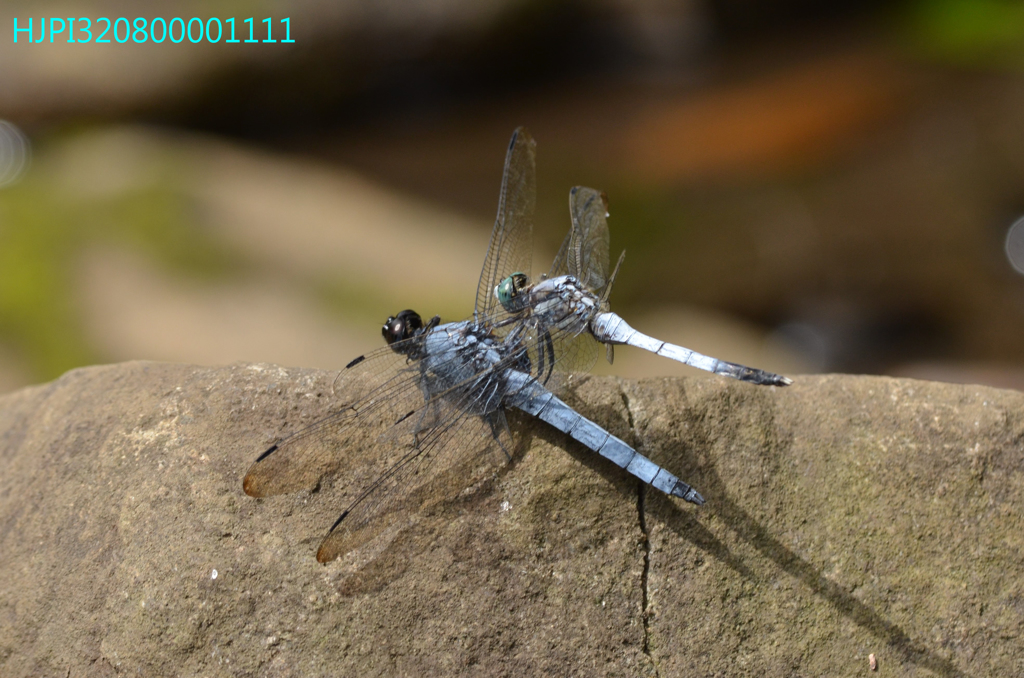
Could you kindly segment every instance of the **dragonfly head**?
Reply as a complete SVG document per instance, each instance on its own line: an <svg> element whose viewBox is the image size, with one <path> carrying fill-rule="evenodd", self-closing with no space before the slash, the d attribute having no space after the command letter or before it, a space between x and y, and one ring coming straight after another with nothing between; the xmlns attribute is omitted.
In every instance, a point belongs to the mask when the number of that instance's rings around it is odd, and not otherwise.
<svg viewBox="0 0 1024 678"><path fill-rule="evenodd" d="M495 294L502 306L506 311L513 312L517 309L514 301L523 289L528 285L529 279L527 275L521 272L516 272L503 280L495 289Z"/></svg>
<svg viewBox="0 0 1024 678"><path fill-rule="evenodd" d="M412 310L403 310L395 316L389 317L382 327L382 334L388 345L392 345L398 342L415 336L417 332L423 328L422 320L419 314Z"/></svg>

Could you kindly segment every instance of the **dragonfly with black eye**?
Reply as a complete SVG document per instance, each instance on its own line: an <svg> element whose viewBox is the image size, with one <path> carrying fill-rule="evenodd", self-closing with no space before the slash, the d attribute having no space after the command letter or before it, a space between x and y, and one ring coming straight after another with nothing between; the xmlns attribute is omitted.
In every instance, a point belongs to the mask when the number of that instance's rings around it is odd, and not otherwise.
<svg viewBox="0 0 1024 678"><path fill-rule="evenodd" d="M514 132L506 156L497 217L479 281L473 313L467 320L442 324L437 315L425 324L415 311L406 310L388 319L381 330L387 345L350 362L338 375L333 386L341 401L326 417L277 442L255 460L242 482L247 495L262 497L316 487L324 477L340 475L349 504L319 545L316 558L323 563L411 526L423 511L461 492L489 470L512 457L519 427L510 427L507 414L521 412L544 421L659 490L699 505L705 500L696 490L569 406L555 394L574 373L589 370L604 343L610 361L614 344L632 345L713 373L757 384L783 386L792 383L786 377L713 358L643 335L609 310L608 299L618 267L608 275L607 203L602 193L587 188L575 187L570 194L572 225L549 273L534 283L530 279L533 218L535 205L535 142L522 127Z"/></svg>

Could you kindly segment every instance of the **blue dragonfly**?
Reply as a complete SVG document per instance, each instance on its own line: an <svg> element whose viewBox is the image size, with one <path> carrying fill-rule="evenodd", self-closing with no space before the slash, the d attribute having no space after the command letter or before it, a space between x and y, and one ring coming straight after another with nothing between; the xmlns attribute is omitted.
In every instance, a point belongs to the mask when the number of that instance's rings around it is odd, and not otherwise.
<svg viewBox="0 0 1024 678"><path fill-rule="evenodd" d="M607 207L604 195L592 189L577 187L570 192L572 226L548 274L530 279L535 192L535 143L523 127L514 132L506 156L498 213L479 281L473 313L467 320L442 324L437 315L427 321L410 309L388 318L381 330L387 345L353 360L337 376L333 389L341 400L329 415L274 444L254 461L243 481L244 492L257 498L316 487L327 476L341 476L350 503L321 542L316 557L323 564L410 525L425 508L458 494L489 469L513 457L520 427L509 425L509 413L519 412L542 420L657 489L700 506L705 500L694 488L574 410L555 394L577 373L589 370L604 343L610 361L613 345L631 345L721 375L763 385L788 386L789 378L713 358L643 335L609 310L608 299L619 265L609 274Z"/></svg>

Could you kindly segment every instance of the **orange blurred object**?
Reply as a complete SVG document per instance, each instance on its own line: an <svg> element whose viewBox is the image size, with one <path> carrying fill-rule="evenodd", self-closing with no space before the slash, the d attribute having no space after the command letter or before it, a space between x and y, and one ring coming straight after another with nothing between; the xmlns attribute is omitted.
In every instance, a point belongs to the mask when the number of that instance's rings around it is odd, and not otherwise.
<svg viewBox="0 0 1024 678"><path fill-rule="evenodd" d="M876 54L855 54L799 66L740 85L732 85L694 97L690 94L675 101L655 103L639 114L624 135L624 154L634 176L640 181L667 183L703 178L755 174L791 168L821 160L825 156L853 145L856 135L894 114L904 100L908 82L891 62Z"/></svg>

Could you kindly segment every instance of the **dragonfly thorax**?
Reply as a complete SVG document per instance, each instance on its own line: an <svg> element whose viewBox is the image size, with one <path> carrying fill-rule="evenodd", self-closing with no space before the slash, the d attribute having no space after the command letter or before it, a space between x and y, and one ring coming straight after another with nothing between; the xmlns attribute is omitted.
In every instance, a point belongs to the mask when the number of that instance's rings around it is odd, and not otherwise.
<svg viewBox="0 0 1024 678"><path fill-rule="evenodd" d="M600 310L601 302L594 294L582 287L574 276L564 275L540 281L528 290L528 303L535 314L548 317L556 322L560 319L567 320L570 316L584 320Z"/></svg>

